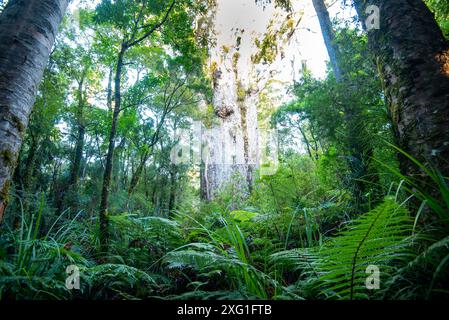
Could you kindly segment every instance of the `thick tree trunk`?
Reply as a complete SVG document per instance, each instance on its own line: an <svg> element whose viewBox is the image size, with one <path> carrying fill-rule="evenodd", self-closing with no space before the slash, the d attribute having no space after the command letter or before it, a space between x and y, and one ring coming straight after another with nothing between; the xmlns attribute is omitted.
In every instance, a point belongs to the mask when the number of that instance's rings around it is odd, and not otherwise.
<svg viewBox="0 0 449 320"><path fill-rule="evenodd" d="M59 26L68 5L68 0L10 0L0 18L0 221L1 223L6 206L9 186L23 140L23 136L28 124L30 112L34 103L38 88L40 82L58 31Z"/></svg>
<svg viewBox="0 0 449 320"><path fill-rule="evenodd" d="M449 42L445 39L432 14L422 0L373 0L367 1L355 0L356 7L363 22L367 17L365 10L368 5L376 5L380 10L380 29L368 30L369 44L378 61L385 84L386 95L389 103L389 109L401 148L408 153L426 165L430 165L441 172L445 177L449 175ZM423 178L421 170L409 160L401 155L401 169L403 173L416 178Z"/></svg>
<svg viewBox="0 0 449 320"><path fill-rule="evenodd" d="M250 193L254 178L254 172L258 169L260 160L259 143L259 134L257 113L258 91L243 86L238 77L235 62L230 61L229 54L222 58L221 65L214 73L214 95L213 99L214 109L218 124L202 133L202 138L206 143L207 148L203 149L203 162L201 172L201 194L203 199L209 200L213 199L217 192L229 182L233 184L246 195Z"/></svg>
<svg viewBox="0 0 449 320"><path fill-rule="evenodd" d="M118 120L121 109L121 77L122 73L124 56L127 49L127 47L123 44L121 50L118 56L115 78L115 89L114 102L115 102L110 133L109 136L109 143L104 174L99 216L100 226L100 248L102 252L107 252L107 247L109 236L109 227L108 214L109 198L112 176L113 163Z"/></svg>

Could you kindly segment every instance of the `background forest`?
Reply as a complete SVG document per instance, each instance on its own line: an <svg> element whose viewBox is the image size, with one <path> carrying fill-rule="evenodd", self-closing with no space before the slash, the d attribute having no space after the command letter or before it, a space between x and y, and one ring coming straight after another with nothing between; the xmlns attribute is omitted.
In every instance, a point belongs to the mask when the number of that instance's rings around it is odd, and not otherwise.
<svg viewBox="0 0 449 320"><path fill-rule="evenodd" d="M291 300L327 299L360 300L449 299L449 37L449 4L446 0L370 1L380 8L380 29L371 30L367 1L249 1L274 12L266 31L258 36L233 29L232 46L222 45L215 21L220 0L120 0L82 1L74 6L65 0L13 1L0 1L0 129L0 299L246 299ZM31 16L45 10L68 7L59 14L62 22L41 24L38 28L60 28L51 46L35 100L29 99L29 121L21 122L22 110L9 101L25 101L24 85L11 87L17 74L34 80L22 59L16 43L33 43L10 30L12 21L37 21ZM291 64L293 79L280 82L270 68L286 59L284 53L301 26L303 13L298 6L306 2L312 5L322 30L313 36L323 38L330 59L325 78L315 77L305 61ZM245 164L218 168L204 161L195 161L191 143L199 136L194 124L201 123L204 130L219 129L207 137L215 155L229 156L224 135L241 149L236 154ZM276 133L277 162L259 155L252 159L257 127ZM329 15L331 6L352 14L351 18ZM75 269L79 271L79 283L69 277ZM245 47L255 47L245 61ZM184 152L185 162L173 161ZM14 73L15 64L22 66Z"/></svg>

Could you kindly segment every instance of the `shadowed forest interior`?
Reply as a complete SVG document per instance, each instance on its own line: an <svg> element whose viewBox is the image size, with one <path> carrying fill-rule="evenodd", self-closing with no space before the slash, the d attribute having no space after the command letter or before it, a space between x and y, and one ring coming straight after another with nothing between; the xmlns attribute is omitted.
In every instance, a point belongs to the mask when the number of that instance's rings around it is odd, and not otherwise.
<svg viewBox="0 0 449 320"><path fill-rule="evenodd" d="M90 0L0 0L0 300L84 299L107 300L159 299L182 300L416 300L449 299L449 1L443 0Z"/></svg>

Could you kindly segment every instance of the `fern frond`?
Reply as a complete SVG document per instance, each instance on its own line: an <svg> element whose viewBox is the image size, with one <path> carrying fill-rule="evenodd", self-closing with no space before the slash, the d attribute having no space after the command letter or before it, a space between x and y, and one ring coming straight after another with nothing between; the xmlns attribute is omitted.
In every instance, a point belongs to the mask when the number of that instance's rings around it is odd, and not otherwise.
<svg viewBox="0 0 449 320"><path fill-rule="evenodd" d="M334 238L318 248L288 250L271 255L272 261L300 271L308 278L316 278L312 285L328 298L348 300L369 298L372 294L366 287L366 281L369 275L365 272L370 265L379 268L381 283L391 276L397 266L403 265L413 257L407 241L412 233L412 221L406 208L396 203L394 199L389 197L383 203L373 210L361 216Z"/></svg>
<svg viewBox="0 0 449 320"><path fill-rule="evenodd" d="M435 242L418 255L408 263L397 271L395 276L388 281L387 286L384 291L384 295L390 299L414 299L424 297L431 299L437 297L447 298L447 293L442 290L437 290L448 286L447 285L448 280L447 271L449 268L448 264L449 254L449 236Z"/></svg>
<svg viewBox="0 0 449 320"><path fill-rule="evenodd" d="M381 280L389 277L397 263L409 259L411 255L405 240L412 234L412 224L407 209L395 202L393 198L387 198L385 202L370 212L360 217L346 230L341 233L329 243L322 247L318 252L320 256L317 265L319 276L318 283L324 287L322 291L331 297L342 299L353 299L368 298L370 294L366 286L367 275L366 271L369 266L375 266L380 270Z"/></svg>

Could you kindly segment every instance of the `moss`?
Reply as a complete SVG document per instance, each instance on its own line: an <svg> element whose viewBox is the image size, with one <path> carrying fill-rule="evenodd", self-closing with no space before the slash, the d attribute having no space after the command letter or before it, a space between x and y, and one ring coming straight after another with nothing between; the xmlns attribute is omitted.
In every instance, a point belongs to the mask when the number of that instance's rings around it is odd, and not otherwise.
<svg viewBox="0 0 449 320"><path fill-rule="evenodd" d="M2 156L6 165L9 166L13 165L15 161L15 157L13 152L11 150L7 149L3 151L1 156Z"/></svg>
<svg viewBox="0 0 449 320"><path fill-rule="evenodd" d="M214 60L211 64L210 68L210 72L211 76L213 76L217 70L218 68L218 63L215 61Z"/></svg>
<svg viewBox="0 0 449 320"><path fill-rule="evenodd" d="M244 102L246 98L247 94L247 93L240 81L239 81L237 85L237 101L240 102Z"/></svg>
<svg viewBox="0 0 449 320"><path fill-rule="evenodd" d="M237 65L241 55L240 54L239 52L235 52L233 56L233 65L235 70L237 67Z"/></svg>
<svg viewBox="0 0 449 320"><path fill-rule="evenodd" d="M215 122L215 112L214 108L212 104L208 104L205 111L204 112L202 117L203 119L203 123L206 128L211 128L212 126Z"/></svg>
<svg viewBox="0 0 449 320"><path fill-rule="evenodd" d="M23 134L26 130L26 126L17 116L13 115L12 118L13 123L14 123L18 130L20 134Z"/></svg>
<svg viewBox="0 0 449 320"><path fill-rule="evenodd" d="M10 185L10 182L11 181L7 180L4 185L2 189L0 191L0 202L6 203L8 202L8 198Z"/></svg>
<svg viewBox="0 0 449 320"><path fill-rule="evenodd" d="M217 62L213 62L211 65L210 69L213 86L215 88L217 88L219 79L221 78L221 72L219 68Z"/></svg>
<svg viewBox="0 0 449 320"><path fill-rule="evenodd" d="M240 58L240 54L241 53L238 52L234 53L233 58L233 62L232 60L233 65L233 69L235 76L236 80L238 77L238 62Z"/></svg>
<svg viewBox="0 0 449 320"><path fill-rule="evenodd" d="M247 93L240 81L239 81L237 85L237 93L238 105L240 110L241 118L241 124L243 133L244 145L244 150L245 160L248 161L249 155L249 141L248 136L247 115L247 110L245 104L244 106L244 102L247 96Z"/></svg>

